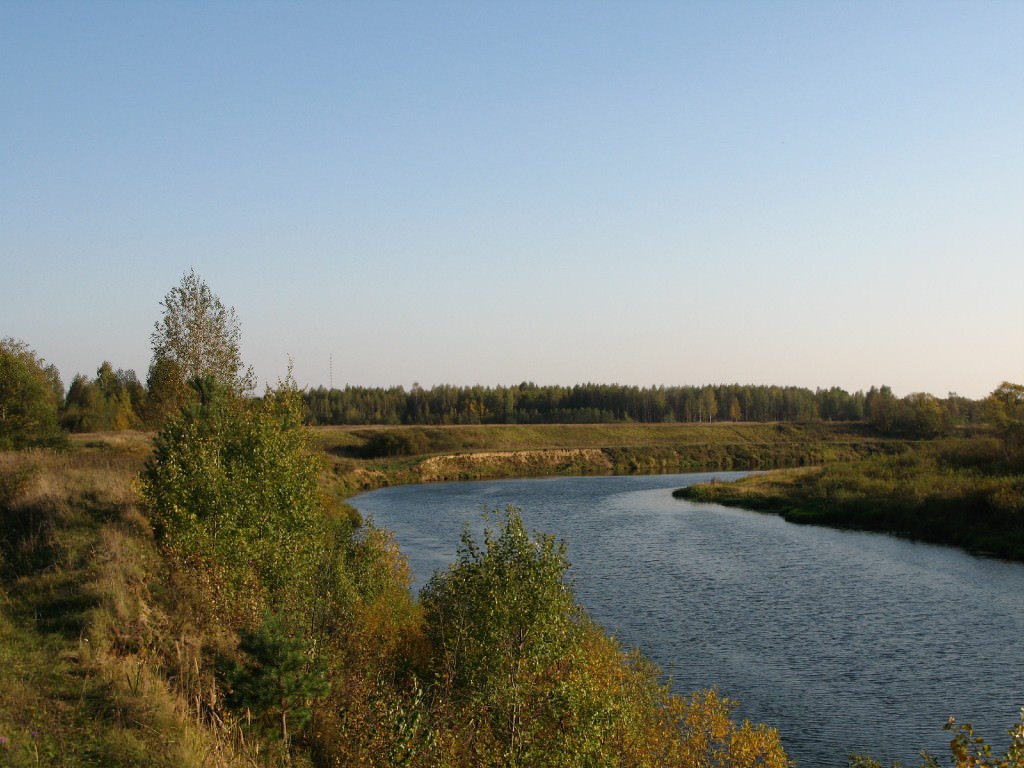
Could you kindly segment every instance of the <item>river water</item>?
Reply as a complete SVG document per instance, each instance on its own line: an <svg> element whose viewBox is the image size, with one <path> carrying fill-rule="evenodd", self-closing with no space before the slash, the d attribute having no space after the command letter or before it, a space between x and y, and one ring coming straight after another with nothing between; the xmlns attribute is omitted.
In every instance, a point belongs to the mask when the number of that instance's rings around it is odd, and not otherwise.
<svg viewBox="0 0 1024 768"><path fill-rule="evenodd" d="M679 693L714 685L740 703L737 715L777 727L789 755L806 768L844 767L851 751L916 765L920 748L948 757L948 736L941 728L951 714L970 723L1001 751L1024 703L1024 564L970 556L955 549L906 541L889 536L790 524L775 516L673 499L672 489L716 477L729 480L743 473L565 478L450 483L387 488L358 496L351 503L378 526L392 530L413 571L417 589L455 558L459 537L466 524L481 532L484 512L517 505L528 528L566 540L577 598L597 621L627 646L638 646L667 672Z"/></svg>

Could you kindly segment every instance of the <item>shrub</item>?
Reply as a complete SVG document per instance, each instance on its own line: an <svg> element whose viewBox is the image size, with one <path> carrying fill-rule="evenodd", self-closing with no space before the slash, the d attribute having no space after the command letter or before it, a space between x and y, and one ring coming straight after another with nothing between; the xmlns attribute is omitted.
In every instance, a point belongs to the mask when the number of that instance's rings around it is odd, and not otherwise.
<svg viewBox="0 0 1024 768"><path fill-rule="evenodd" d="M209 380L200 387L200 400L169 421L155 439L153 455L142 474L142 493L149 506L159 542L178 564L187 566L219 592L218 598L225 616L234 616L242 624L254 625L267 608L300 604L324 558L325 520L318 484L319 462L301 425L301 404L294 389L288 386L254 404L243 403Z"/></svg>

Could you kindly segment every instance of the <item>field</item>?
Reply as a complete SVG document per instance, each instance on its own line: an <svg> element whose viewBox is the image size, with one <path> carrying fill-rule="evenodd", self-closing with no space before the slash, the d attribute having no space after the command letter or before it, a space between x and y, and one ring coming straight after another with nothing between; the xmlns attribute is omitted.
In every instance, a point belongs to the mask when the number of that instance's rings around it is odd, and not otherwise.
<svg viewBox="0 0 1024 768"><path fill-rule="evenodd" d="M328 458L332 487L342 496L385 485L404 483L528 476L681 472L708 469L759 469L815 465L833 461L849 460L896 449L903 442L880 438L859 424L773 424L727 423L701 424L625 424L605 425L508 425L429 427L318 427L315 433Z"/></svg>

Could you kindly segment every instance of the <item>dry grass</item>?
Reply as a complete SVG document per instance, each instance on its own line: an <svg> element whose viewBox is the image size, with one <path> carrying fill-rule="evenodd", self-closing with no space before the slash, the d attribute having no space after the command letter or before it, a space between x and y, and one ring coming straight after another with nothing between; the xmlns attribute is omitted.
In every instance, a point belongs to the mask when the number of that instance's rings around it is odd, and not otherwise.
<svg viewBox="0 0 1024 768"><path fill-rule="evenodd" d="M326 451L343 454L357 450L382 433L415 436L428 454L456 450L480 450L484 451L666 446L745 443L755 445L774 445L795 442L861 442L872 439L860 425L849 423L779 424L717 422L704 424L682 423L653 424L649 423L425 426L317 427L314 431Z"/></svg>
<svg viewBox="0 0 1024 768"><path fill-rule="evenodd" d="M717 423L709 424L643 424L637 423L453 426L321 427L313 430L328 459L328 483L340 497L387 484L524 476L685 472L709 469L758 469L821 464L887 450L895 442L872 435L861 425L849 423Z"/></svg>
<svg viewBox="0 0 1024 768"><path fill-rule="evenodd" d="M0 452L0 654L0 764L14 766L238 766L269 765L231 724L219 721L207 698L212 686L197 673L205 639L162 565L148 519L139 507L135 489L136 477L150 451L150 436L133 433L76 436L71 451Z"/></svg>

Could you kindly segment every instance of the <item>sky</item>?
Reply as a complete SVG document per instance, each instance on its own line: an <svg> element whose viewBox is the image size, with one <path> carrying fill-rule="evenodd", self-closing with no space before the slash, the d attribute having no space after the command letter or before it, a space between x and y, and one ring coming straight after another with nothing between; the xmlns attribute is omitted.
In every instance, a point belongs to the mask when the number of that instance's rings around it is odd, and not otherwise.
<svg viewBox="0 0 1024 768"><path fill-rule="evenodd" d="M65 384L107 362L145 378L163 297L193 269L241 320L242 355L264 386L292 371L301 387L616 383L646 386L731 383L925 392L982 398L1005 380L1024 383L1024 5L1019 0L624 2L126 2L0 2L0 336L22 340L60 370Z"/></svg>

